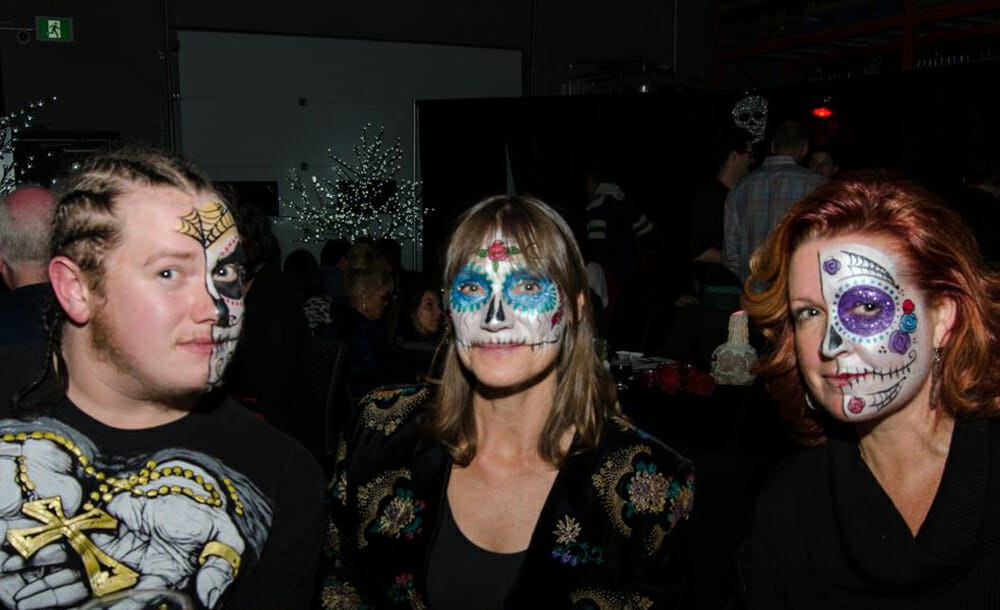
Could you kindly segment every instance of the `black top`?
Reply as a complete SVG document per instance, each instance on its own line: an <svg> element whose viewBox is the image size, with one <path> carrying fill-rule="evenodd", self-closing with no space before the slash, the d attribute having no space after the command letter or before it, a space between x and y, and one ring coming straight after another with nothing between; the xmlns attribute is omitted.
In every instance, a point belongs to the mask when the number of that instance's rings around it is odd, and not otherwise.
<svg viewBox="0 0 1000 610"><path fill-rule="evenodd" d="M30 370L38 366L6 366L12 362L3 359L0 372L0 471L20 474L0 479L6 541L2 549L7 560L0 565L0 580L10 583L15 572L26 584L14 588L14 598L30 595L38 608L81 604L93 595L149 588L179 589L193 599L196 608L307 608L313 600L324 522L322 473L318 465L299 444L267 425L235 403L216 396L206 397L192 412L175 421L148 429L128 430L112 428L88 416L66 398L45 411L13 417L7 398L25 382L6 373L15 369ZM20 559L34 556L53 562L47 570L74 585L58 591L38 579L46 573L26 569ZM68 521L79 524L71 547L62 534L48 538L37 535L38 527Z"/></svg>
<svg viewBox="0 0 1000 610"><path fill-rule="evenodd" d="M692 213L692 230L691 253L692 258L697 257L710 248L722 249L724 205L730 189L716 178L701 190L693 202ZM697 262L692 264L693 273L702 289L708 286L724 286L738 289L741 285L738 277L718 263Z"/></svg>
<svg viewBox="0 0 1000 610"><path fill-rule="evenodd" d="M753 530L740 561L747 600L751 608L1000 608L1000 479L1000 423L991 419L957 422L941 482L926 519L915 537L860 455L855 441L833 439L824 447L805 451L782 465L762 492L757 509Z"/></svg>
<svg viewBox="0 0 1000 610"><path fill-rule="evenodd" d="M722 249L723 238L724 204L730 189L717 179L714 179L699 192L692 204L692 242L691 253L693 258L710 248Z"/></svg>
<svg viewBox="0 0 1000 610"><path fill-rule="evenodd" d="M444 503L442 522L433 544L428 571L428 601L434 610L464 610L470 607L470 600L476 600L475 608L500 609L513 583L527 551L512 553L497 553L486 550L476 545L463 534L455 522L448 500Z"/></svg>
<svg viewBox="0 0 1000 610"><path fill-rule="evenodd" d="M321 409L312 392L309 353L311 337L301 296L276 265L267 263L256 275L245 299L245 316L240 337L233 360L226 372L226 391L250 409L262 415L266 421L310 448L315 448L322 443L316 434L316 418L309 415Z"/></svg>
<svg viewBox="0 0 1000 610"><path fill-rule="evenodd" d="M346 374L348 394L352 402L356 404L367 393L385 382L382 361L379 350L383 334L383 320L370 320L349 305L343 304L333 311L333 336L347 343L347 367Z"/></svg>
<svg viewBox="0 0 1000 610"><path fill-rule="evenodd" d="M0 293L0 346L12 346L34 341L45 343L45 334L43 320L43 313L52 293L50 284L46 282L26 286L4 293Z"/></svg>

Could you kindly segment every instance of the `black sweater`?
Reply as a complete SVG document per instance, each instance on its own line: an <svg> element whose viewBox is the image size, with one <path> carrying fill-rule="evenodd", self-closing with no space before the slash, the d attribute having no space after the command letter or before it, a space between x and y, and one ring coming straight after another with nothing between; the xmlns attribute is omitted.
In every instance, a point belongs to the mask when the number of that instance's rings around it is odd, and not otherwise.
<svg viewBox="0 0 1000 610"><path fill-rule="evenodd" d="M741 555L741 574L748 606L754 608L1000 608L1000 427L1000 422L980 419L957 422L942 479L931 508L915 537L860 456L856 442L834 438L824 447L807 450L780 466L761 494L751 535Z"/></svg>

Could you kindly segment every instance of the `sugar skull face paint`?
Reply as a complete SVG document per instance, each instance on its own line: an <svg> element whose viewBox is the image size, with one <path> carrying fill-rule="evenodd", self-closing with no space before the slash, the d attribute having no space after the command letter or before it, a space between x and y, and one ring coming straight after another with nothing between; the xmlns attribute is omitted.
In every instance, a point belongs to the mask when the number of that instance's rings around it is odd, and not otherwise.
<svg viewBox="0 0 1000 610"><path fill-rule="evenodd" d="M542 273L529 269L518 247L504 242L501 235L491 243L475 252L465 267L456 275L449 292L449 307L458 347L467 349L475 347L497 345L527 346L533 348L558 348L564 328L562 312L563 298L556 284Z"/></svg>
<svg viewBox="0 0 1000 610"><path fill-rule="evenodd" d="M931 325L928 319L922 319L927 310L923 295L901 279L896 262L897 256L888 251L856 243L842 243L835 240L818 250L819 278L827 314L820 353L835 364L835 369L824 372L825 384L839 390L842 413L845 419L856 421L869 419L896 409L910 401L923 385L929 373L932 360Z"/></svg>
<svg viewBox="0 0 1000 610"><path fill-rule="evenodd" d="M213 348L209 366L208 385L212 388L222 382L222 376L235 351L244 315L244 306L241 277L244 257L234 219L227 207L218 202L210 202L195 208L181 219L180 232L197 240L204 248L206 264L206 288L215 305L218 320L212 329Z"/></svg>

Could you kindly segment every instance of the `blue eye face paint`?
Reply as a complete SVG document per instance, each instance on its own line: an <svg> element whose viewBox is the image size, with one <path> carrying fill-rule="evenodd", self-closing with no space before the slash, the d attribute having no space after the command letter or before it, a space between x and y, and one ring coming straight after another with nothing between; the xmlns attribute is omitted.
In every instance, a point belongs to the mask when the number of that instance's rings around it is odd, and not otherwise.
<svg viewBox="0 0 1000 610"><path fill-rule="evenodd" d="M487 303L492 294L491 280L484 272L471 265L466 265L456 276L452 284L450 298L450 309L456 313L465 313L475 311Z"/></svg>
<svg viewBox="0 0 1000 610"><path fill-rule="evenodd" d="M449 309L454 328L456 343L463 348L474 348L498 344L526 346L532 348L557 348L561 343L565 322L562 315L563 297L556 283L543 273L528 268L522 250L518 245L505 243L499 235L493 241L471 253L469 262L456 274L449 292Z"/></svg>
<svg viewBox="0 0 1000 610"><path fill-rule="evenodd" d="M540 274L522 269L515 269L506 276L503 286L504 301L512 307L515 311L530 314L548 313L554 311L558 304L558 290L554 282Z"/></svg>

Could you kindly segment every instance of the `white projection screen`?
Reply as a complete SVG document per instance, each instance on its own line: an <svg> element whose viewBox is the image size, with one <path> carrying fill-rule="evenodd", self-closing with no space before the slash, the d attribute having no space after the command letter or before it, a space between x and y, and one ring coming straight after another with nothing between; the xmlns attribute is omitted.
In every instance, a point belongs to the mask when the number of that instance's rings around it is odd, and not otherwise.
<svg viewBox="0 0 1000 610"><path fill-rule="evenodd" d="M292 196L288 181L289 171L307 164L304 178L314 175L335 178L327 153L328 148L350 164L356 160L351 148L367 123L372 134L383 126L387 143L399 139L404 150L400 178L419 179L415 106L416 100L470 98L516 97L521 95L521 53L517 50L311 37L186 30L178 30L177 64L178 111L176 130L181 152L217 181L276 181L279 188L279 218L274 225L284 253L303 246L318 254L322 244L299 244L300 234L285 202ZM403 265L411 269L420 264L420 254L414 244L404 244Z"/></svg>

